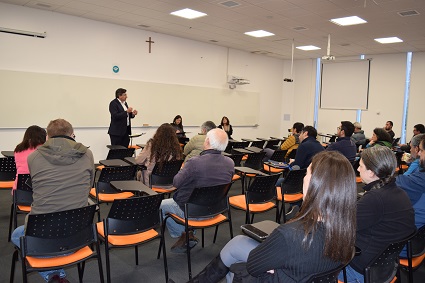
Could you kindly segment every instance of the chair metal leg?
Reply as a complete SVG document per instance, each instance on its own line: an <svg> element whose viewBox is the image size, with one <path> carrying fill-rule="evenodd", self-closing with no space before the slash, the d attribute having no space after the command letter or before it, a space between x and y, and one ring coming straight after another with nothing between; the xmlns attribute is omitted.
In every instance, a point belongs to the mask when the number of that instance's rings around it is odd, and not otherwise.
<svg viewBox="0 0 425 283"><path fill-rule="evenodd" d="M104 242L105 248L105 252L106 264L107 280L108 283L111 283L110 264L109 251L107 239L106 238Z"/></svg>
<svg viewBox="0 0 425 283"><path fill-rule="evenodd" d="M135 249L135 260L137 266L139 264L138 257L138 247L136 244Z"/></svg>
<svg viewBox="0 0 425 283"><path fill-rule="evenodd" d="M96 247L97 257L99 271L100 281L102 283L104 283L104 277L102 264L100 248L99 239L96 243Z"/></svg>
<svg viewBox="0 0 425 283"><path fill-rule="evenodd" d="M13 220L15 215L14 214L14 204L12 203L11 207L10 218L9 227L8 242L10 242L11 241L12 227Z"/></svg>
<svg viewBox="0 0 425 283"><path fill-rule="evenodd" d="M202 230L202 248L204 248L204 229L200 229Z"/></svg>
<svg viewBox="0 0 425 283"><path fill-rule="evenodd" d="M18 250L15 249L15 250L12 257L12 262L10 274L10 283L13 283L14 281L14 276L16 263L18 259Z"/></svg>
<svg viewBox="0 0 425 283"><path fill-rule="evenodd" d="M79 282L82 283L83 275L83 271L84 267L81 266L81 263L79 263L78 262L77 267ZM84 261L83 264L84 266Z"/></svg>
<svg viewBox="0 0 425 283"><path fill-rule="evenodd" d="M192 279L191 264L190 250L189 243L189 231L190 230L186 229L186 248L187 256L188 268L189 280L191 280Z"/></svg>
<svg viewBox="0 0 425 283"><path fill-rule="evenodd" d="M219 225L217 225L215 230L213 242L214 244L216 241L217 234Z"/></svg>
<svg viewBox="0 0 425 283"><path fill-rule="evenodd" d="M165 277L166 283L168 282L168 266L166 254L165 241L164 235L162 232L160 240L160 250L162 245L163 247L163 255L164 267ZM159 256L158 254L158 258L159 260Z"/></svg>
<svg viewBox="0 0 425 283"><path fill-rule="evenodd" d="M253 223L254 217L255 214L253 213L252 212L251 217L250 223Z"/></svg>

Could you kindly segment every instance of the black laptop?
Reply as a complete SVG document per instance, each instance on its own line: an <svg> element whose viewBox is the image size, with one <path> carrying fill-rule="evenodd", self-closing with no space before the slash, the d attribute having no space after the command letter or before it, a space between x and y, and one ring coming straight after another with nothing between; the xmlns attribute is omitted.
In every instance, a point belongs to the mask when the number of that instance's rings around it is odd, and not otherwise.
<svg viewBox="0 0 425 283"><path fill-rule="evenodd" d="M273 221L268 220L264 220L266 221L263 221L251 224L245 224L241 226L242 231L248 236L260 242L264 241L280 224L277 223Z"/></svg>

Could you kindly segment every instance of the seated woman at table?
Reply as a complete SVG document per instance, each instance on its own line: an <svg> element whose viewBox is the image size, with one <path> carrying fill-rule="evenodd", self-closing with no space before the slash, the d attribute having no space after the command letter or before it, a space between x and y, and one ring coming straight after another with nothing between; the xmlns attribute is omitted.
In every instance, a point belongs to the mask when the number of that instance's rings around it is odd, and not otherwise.
<svg viewBox="0 0 425 283"><path fill-rule="evenodd" d="M375 128L373 131L373 133L372 138L371 138L369 143L366 146L366 148L372 147L377 145L381 146L385 146L389 148L392 148L392 142L393 140L386 130L383 128Z"/></svg>
<svg viewBox="0 0 425 283"><path fill-rule="evenodd" d="M185 137L185 134L182 121L182 117L179 115L177 115L173 120L173 122L171 124L174 129L175 129L175 132L178 138L182 138Z"/></svg>
<svg viewBox="0 0 425 283"><path fill-rule="evenodd" d="M27 128L24 135L22 142L17 145L14 151L14 154L16 166L16 172L17 170L16 176L15 183L12 189L12 193L16 189L18 177L18 174L30 174L27 161L28 156L37 149L37 147L45 143L46 139L46 131L42 128L38 126L34 125Z"/></svg>
<svg viewBox="0 0 425 283"><path fill-rule="evenodd" d="M135 159L137 164L146 166L147 170L142 170L141 174L140 179L145 185L149 185L149 177L153 169L157 163L161 163L163 162L182 159L182 153L174 128L170 124L166 123L161 125L157 130L154 136L149 140L144 148L140 153Z"/></svg>
<svg viewBox="0 0 425 283"><path fill-rule="evenodd" d="M227 282L232 282L233 275L244 282L306 282L312 274L326 271L347 263L351 260L354 248L356 225L356 188L355 175L351 165L343 155L335 152L321 152L315 155L307 171L303 184L304 202L300 212L290 221L276 228L264 242L260 243L249 237L241 235L237 236L228 242L217 257L202 271L194 278L193 282L218 282L227 275Z"/></svg>
<svg viewBox="0 0 425 283"><path fill-rule="evenodd" d="M404 191L396 185L394 175L397 165L396 157L390 149L384 146L376 146L365 149L362 153L358 170L362 180L366 185L364 188L366 192L357 203L357 222L356 245L361 251L360 255L354 257L350 264L346 267L347 277L347 282L364 282L364 270L369 263L383 252L386 247L391 243L397 242L412 234L415 230L414 217L414 211L411 203L405 191ZM339 280L343 281L342 271L339 276Z"/></svg>
<svg viewBox="0 0 425 283"><path fill-rule="evenodd" d="M229 120L226 116L223 116L223 117L219 126L217 127L224 130L227 134L229 139L232 139L231 135L233 134L233 130Z"/></svg>

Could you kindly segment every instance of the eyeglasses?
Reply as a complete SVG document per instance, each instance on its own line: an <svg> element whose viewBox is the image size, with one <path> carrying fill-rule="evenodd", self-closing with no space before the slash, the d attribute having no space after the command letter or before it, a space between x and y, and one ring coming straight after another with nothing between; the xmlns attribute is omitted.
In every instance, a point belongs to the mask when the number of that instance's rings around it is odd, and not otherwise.
<svg viewBox="0 0 425 283"><path fill-rule="evenodd" d="M341 130L341 127L337 127L337 130Z"/></svg>

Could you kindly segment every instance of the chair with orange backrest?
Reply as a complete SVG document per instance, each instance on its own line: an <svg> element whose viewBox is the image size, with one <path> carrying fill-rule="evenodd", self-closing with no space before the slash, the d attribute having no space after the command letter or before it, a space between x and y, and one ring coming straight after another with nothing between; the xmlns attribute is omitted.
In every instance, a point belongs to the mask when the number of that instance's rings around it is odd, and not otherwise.
<svg viewBox="0 0 425 283"><path fill-rule="evenodd" d="M137 168L136 165L129 166L115 167L105 167L100 173L99 179L95 182L94 187L90 191L90 197L96 200L96 204L99 205L102 203L112 203L116 199L124 199L129 198L134 196L134 194L130 192L120 192L111 187L110 184L111 181L134 180ZM100 221L100 208L98 211L98 221Z"/></svg>
<svg viewBox="0 0 425 283"><path fill-rule="evenodd" d="M23 282L26 283L28 274L35 271L43 271L57 269L73 265L77 265L78 269L79 282L82 282L86 263L89 259L96 258L99 272L99 281L104 282L101 259L96 227L93 223L96 205L81 208L45 214L29 215L26 227L25 235L20 238L20 247L15 247L15 251L13 254L11 271L10 276L10 282L13 282L14 278L15 265L19 256L21 262Z"/></svg>
<svg viewBox="0 0 425 283"><path fill-rule="evenodd" d="M280 141L279 139L272 139L268 140L265 146L265 148L269 148L275 150L277 145L281 142Z"/></svg>
<svg viewBox="0 0 425 283"><path fill-rule="evenodd" d="M288 172L283 181L280 187L276 187L278 201L282 202L281 208L279 214L279 218L280 220L283 214L283 223L287 222L286 221L285 203L293 204L301 202L303 197L303 179L306 173L306 169L300 169L296 170L292 170Z"/></svg>
<svg viewBox="0 0 425 283"><path fill-rule="evenodd" d="M108 215L102 222L97 223L97 228L100 238L105 244L106 269L107 273L107 282L111 283L111 268L109 250L113 248L135 248L135 261L137 266L139 262L138 257L138 246L144 244L156 239L160 239L160 244L164 243L163 233L158 233L156 230L161 227L162 215L160 212L160 206L162 199L162 194L148 196L136 197L128 199L115 200L113 203ZM168 276L166 253L165 248L163 251L165 276L167 282Z"/></svg>
<svg viewBox="0 0 425 283"><path fill-rule="evenodd" d="M240 166L242 160L243 154L231 154L229 155L225 155L227 156L233 160L235 165L233 166ZM232 178L232 182L234 182L241 179L241 176L237 174L234 174Z"/></svg>
<svg viewBox="0 0 425 283"><path fill-rule="evenodd" d="M14 157L3 157L5 158L0 158L0 189L11 189L13 186L15 181L16 175L16 166Z"/></svg>
<svg viewBox="0 0 425 283"><path fill-rule="evenodd" d="M163 162L162 164L156 163L149 178L149 187L153 190L158 193L162 193L170 195L176 189L173 186L173 181L174 177L180 170L182 166L184 160L175 160L173 161Z"/></svg>
<svg viewBox="0 0 425 283"><path fill-rule="evenodd" d="M11 238L12 229L16 229L18 225L17 224L17 214L28 214L31 210L31 205L33 201L33 193L31 185L31 179L30 174L19 174L18 177L17 185L16 189L13 193L13 199L11 207L8 241L10 242Z"/></svg>
<svg viewBox="0 0 425 283"><path fill-rule="evenodd" d="M276 197L276 193L275 184L280 175L272 175L256 176L250 186L246 189L245 194L229 197L229 202L231 206L237 209L244 210L246 214L245 224L249 224L252 223L255 214L259 213L263 213L272 209L276 209L276 222L280 223L279 218L279 214L278 205Z"/></svg>
<svg viewBox="0 0 425 283"><path fill-rule="evenodd" d="M408 272L409 283L413 283L413 272L419 268L424 261L425 257L425 225L418 229L417 233L407 242L407 250L408 258L400 258L400 265L404 268L406 268Z"/></svg>
<svg viewBox="0 0 425 283"><path fill-rule="evenodd" d="M188 201L185 205L185 217L182 218L174 214L168 214L163 221L162 232L164 232L167 220L172 220L180 224L185 226L188 268L189 278L190 280L192 277L189 238L189 231L193 229L202 229L202 247L204 247L204 228L216 227L213 242L215 244L219 225L225 222L229 222L230 237L233 238L233 234L232 223L229 205L229 201L227 195L232 183L209 187L196 188L192 193ZM161 246L158 253L160 255Z"/></svg>
<svg viewBox="0 0 425 283"><path fill-rule="evenodd" d="M397 281L397 278L400 278L399 263L399 255L401 251L406 244L416 233L416 232L404 239L397 242L389 244L387 248L380 254L375 257L367 266L364 271L364 283L393 283Z"/></svg>

